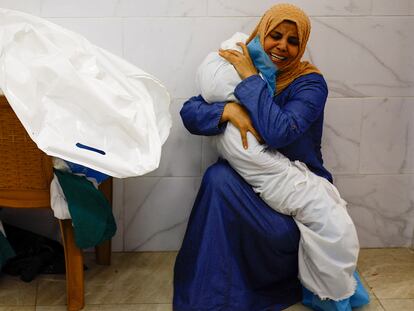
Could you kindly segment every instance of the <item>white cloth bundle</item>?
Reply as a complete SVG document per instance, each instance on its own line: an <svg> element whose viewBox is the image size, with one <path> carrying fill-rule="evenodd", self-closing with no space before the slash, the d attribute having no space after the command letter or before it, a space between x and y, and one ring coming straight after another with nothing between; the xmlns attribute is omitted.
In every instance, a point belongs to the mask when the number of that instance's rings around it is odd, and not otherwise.
<svg viewBox="0 0 414 311"><path fill-rule="evenodd" d="M235 101L237 100L234 95L235 88L241 80L238 74L232 65L224 59L216 52L210 52L207 56L197 70L196 81L197 86L200 90L203 97L207 102L231 101ZM237 42L246 42L248 35L237 32L232 37L221 44L221 49L233 49L242 52L241 47L236 45Z"/></svg>
<svg viewBox="0 0 414 311"><path fill-rule="evenodd" d="M325 179L314 174L302 163L298 161L292 162L279 152L267 150L265 145L260 145L254 136L248 131L248 150L242 147L239 130L229 122L224 133L214 137L213 141L220 155L229 161L231 165L253 188L270 207L283 214L293 216L301 232L301 238L299 248L299 278L304 286L323 299L341 300L350 297L356 290L356 281L353 276L356 266L359 250L359 244L357 234L352 220L346 211L346 202L342 200L336 188ZM210 83L215 86L221 83L220 79L233 77L223 65L219 66L220 60L214 61L210 53L209 61L205 61L198 70L198 74L203 79L198 79L202 84ZM211 92L220 91L220 87L210 88L206 85L200 85L201 95L205 98L221 101L234 100L226 89L223 93L205 94L204 90ZM233 91L241 79L234 79L222 83L227 86L233 85Z"/></svg>
<svg viewBox="0 0 414 311"><path fill-rule="evenodd" d="M71 219L71 216L69 210L67 201L62 188L61 187L57 177L54 174L54 177L51 183L50 191L51 201L51 207L53 211L55 218L60 219Z"/></svg>
<svg viewBox="0 0 414 311"><path fill-rule="evenodd" d="M171 125L171 118L169 112L170 97L164 86L154 77L114 55L92 44L81 36L40 18L16 11L0 9L0 87L29 135L41 150L50 155L83 165L115 177L128 177L141 175L156 169L160 163L161 147L168 137Z"/></svg>

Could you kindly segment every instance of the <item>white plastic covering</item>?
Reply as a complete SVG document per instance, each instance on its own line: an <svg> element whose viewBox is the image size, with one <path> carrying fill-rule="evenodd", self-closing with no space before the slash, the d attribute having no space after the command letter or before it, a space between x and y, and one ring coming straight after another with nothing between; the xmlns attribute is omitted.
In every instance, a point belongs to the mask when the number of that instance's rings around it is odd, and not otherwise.
<svg viewBox="0 0 414 311"><path fill-rule="evenodd" d="M170 98L166 89L156 78L116 56L92 44L81 36L40 18L16 11L0 9L0 87L28 133L39 148L48 154L89 167L115 177L128 177L141 175L156 169L160 163L161 147L168 137L171 125L171 118L169 111Z"/></svg>
<svg viewBox="0 0 414 311"><path fill-rule="evenodd" d="M234 94L234 89L241 80L233 65L220 56L219 56L218 52L210 52L207 56L197 70L196 79L196 84L200 91L200 93L207 102L236 101ZM223 42L220 47L223 49L233 49L242 52L241 46L236 45L237 42L246 42L248 35L238 32L229 39Z"/></svg>

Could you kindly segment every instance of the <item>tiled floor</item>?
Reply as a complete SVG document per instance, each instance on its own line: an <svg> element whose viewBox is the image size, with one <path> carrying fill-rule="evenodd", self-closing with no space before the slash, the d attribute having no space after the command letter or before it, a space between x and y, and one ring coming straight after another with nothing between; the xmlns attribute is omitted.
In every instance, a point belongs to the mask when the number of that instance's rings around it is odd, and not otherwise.
<svg viewBox="0 0 414 311"><path fill-rule="evenodd" d="M176 253L167 252L161 253L113 253L111 267L97 266L93 261L93 254L86 254L86 263L90 269L86 273L85 295L86 303L85 311L171 311L172 283L172 270ZM414 251L407 249L365 249L360 252L359 270L366 286L370 291L372 301L370 305L358 310L367 311L381 310L394 311L414 311ZM0 311L66 311L65 282L63 276L42 276L30 283L23 283L19 279L1 275L0 280ZM301 311L310 310L298 304L288 309L290 311Z"/></svg>

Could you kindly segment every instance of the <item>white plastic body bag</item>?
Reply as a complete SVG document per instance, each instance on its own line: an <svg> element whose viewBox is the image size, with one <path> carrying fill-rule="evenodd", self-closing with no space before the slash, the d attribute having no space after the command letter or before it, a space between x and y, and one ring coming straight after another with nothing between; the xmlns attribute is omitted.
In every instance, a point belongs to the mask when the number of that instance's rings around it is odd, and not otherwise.
<svg viewBox="0 0 414 311"><path fill-rule="evenodd" d="M79 35L38 17L11 10L0 9L0 87L29 135L41 150L50 155L83 165L115 177L121 178L141 175L156 169L160 163L161 147L168 137L171 125L171 117L169 111L170 97L165 87L154 77L116 56L92 44Z"/></svg>
<svg viewBox="0 0 414 311"><path fill-rule="evenodd" d="M210 52L207 56L197 70L196 79L196 83L204 99L209 103L223 101L238 101L234 95L235 88L241 79L232 64L231 64L223 58L219 56L218 52ZM248 37L246 34L237 32L229 39L221 43L221 49L233 49L242 53L242 50L240 46L236 45L237 42L241 42L245 43Z"/></svg>
<svg viewBox="0 0 414 311"><path fill-rule="evenodd" d="M355 226L346 209L346 203L340 196L336 188L324 178L313 173L302 163L298 161L293 162L279 152L267 150L267 146L261 145L251 133L247 132L248 150L243 148L239 130L229 122L224 133L213 137L213 142L219 154L228 161L233 168L244 178L270 207L282 214L293 216L301 234L299 246L299 278L304 286L322 299L328 298L337 301L350 297L356 290L356 281L353 275L356 267L359 250L359 243ZM197 80L200 84L201 94L206 100L227 101L234 100L234 89L241 80L238 76L234 78L237 73L233 66L220 57L217 53L210 53L199 68ZM237 33L231 40L236 50L236 42L240 41Z"/></svg>

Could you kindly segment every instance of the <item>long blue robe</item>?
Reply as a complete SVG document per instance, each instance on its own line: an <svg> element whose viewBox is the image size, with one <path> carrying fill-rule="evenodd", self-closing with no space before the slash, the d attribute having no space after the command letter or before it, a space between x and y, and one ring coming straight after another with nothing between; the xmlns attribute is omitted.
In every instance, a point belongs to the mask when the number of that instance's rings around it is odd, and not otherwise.
<svg viewBox="0 0 414 311"><path fill-rule="evenodd" d="M248 311L281 310L301 300L301 286L297 278L298 270L297 256L300 233L292 218L278 213L267 206L245 181L224 160L220 160L206 171L190 217L186 233L176 261L174 273L174 298L173 305L175 311L205 311L209 310ZM316 74L310 74L298 78L277 96L273 98L268 91L266 83L258 76L253 76L242 81L235 90L235 95L248 111L255 127L269 147L276 148L291 160L301 160L315 173L332 181L332 176L323 166L321 151L321 142L323 119L323 111L327 96L327 88L323 76ZM207 104L201 96L189 98L180 112L184 125L191 133L199 135L215 135L223 132L226 126L219 123L225 103Z"/></svg>

